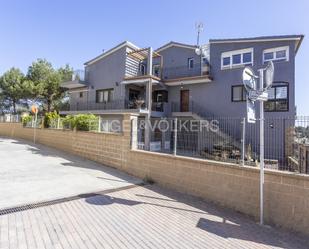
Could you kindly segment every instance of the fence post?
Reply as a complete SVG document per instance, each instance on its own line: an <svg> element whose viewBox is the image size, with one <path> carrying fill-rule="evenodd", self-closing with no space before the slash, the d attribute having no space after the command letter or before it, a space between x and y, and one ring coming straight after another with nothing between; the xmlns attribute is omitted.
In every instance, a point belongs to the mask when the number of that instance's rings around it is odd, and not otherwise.
<svg viewBox="0 0 309 249"><path fill-rule="evenodd" d="M131 116L131 149L134 150L138 149L138 117L136 116Z"/></svg>
<svg viewBox="0 0 309 249"><path fill-rule="evenodd" d="M98 132L101 132L101 116L99 116L98 123Z"/></svg>
<svg viewBox="0 0 309 249"><path fill-rule="evenodd" d="M246 128L246 118L243 118L242 123L242 166L246 165L245 164L245 144Z"/></svg>
<svg viewBox="0 0 309 249"><path fill-rule="evenodd" d="M177 154L177 118L175 118L175 122L174 133L174 156L178 155Z"/></svg>
<svg viewBox="0 0 309 249"><path fill-rule="evenodd" d="M60 117L58 117L57 124L57 129L60 129Z"/></svg>
<svg viewBox="0 0 309 249"><path fill-rule="evenodd" d="M34 124L33 133L33 141L35 145L36 143L36 130L37 126L36 128L37 124L37 111L35 114Z"/></svg>

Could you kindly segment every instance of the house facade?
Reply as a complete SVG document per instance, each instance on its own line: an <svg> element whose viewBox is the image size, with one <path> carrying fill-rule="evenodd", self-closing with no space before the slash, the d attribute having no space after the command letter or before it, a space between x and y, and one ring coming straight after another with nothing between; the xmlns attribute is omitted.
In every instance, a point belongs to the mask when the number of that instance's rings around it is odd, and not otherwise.
<svg viewBox="0 0 309 249"><path fill-rule="evenodd" d="M102 115L128 111L133 112L147 113L155 117L167 117L176 112L198 113L202 116L233 116L242 117L246 112L245 98L241 80L242 71L245 66L251 66L255 71L260 68L265 67L267 62L273 60L275 67L274 86L269 92L269 100L265 105L266 116L292 116L296 115L295 98L295 56L303 38L302 34L285 36L259 37L255 38L211 40L204 46L206 51L203 55L196 55L197 46L171 42L154 51L150 48L141 49L129 42L124 42L93 59L85 63L85 70L71 81L63 84L68 90L70 98L70 105L68 109L62 111L62 114L88 112Z"/></svg>
<svg viewBox="0 0 309 249"><path fill-rule="evenodd" d="M266 132L281 129L283 133L286 128L282 126L282 122L276 122L276 118L292 118L296 116L295 95L295 57L303 39L303 35L287 35L283 36L276 36L232 39L211 39L208 44L202 46L202 54L197 46L175 42L171 42L155 50L151 48L140 48L129 42L124 42L89 61L85 63L84 73L80 73L74 76L70 82L63 83L63 87L68 89L70 105L60 113L62 114L92 113L99 115L104 119L116 118L121 114L128 112L133 112L145 118L177 117L181 118L200 119L210 117L232 117L240 118L246 116L246 103L245 90L242 84L242 71L245 66L251 66L255 71L266 66L269 61L274 61L275 72L273 85L268 94L269 99L265 104L265 118L271 120L269 124L266 123ZM235 131L236 136L242 131L240 125ZM274 148L278 145L265 142ZM276 143L281 144L285 142L278 139ZM291 125L288 120L286 125ZM271 148L265 148L269 150L273 152ZM248 141L253 138L247 137ZM283 156L284 152L280 152Z"/></svg>

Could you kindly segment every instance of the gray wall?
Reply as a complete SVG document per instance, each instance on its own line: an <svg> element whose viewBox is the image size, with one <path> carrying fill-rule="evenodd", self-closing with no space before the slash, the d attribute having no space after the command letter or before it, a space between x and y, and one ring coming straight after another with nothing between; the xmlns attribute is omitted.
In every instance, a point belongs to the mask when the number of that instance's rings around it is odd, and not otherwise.
<svg viewBox="0 0 309 249"><path fill-rule="evenodd" d="M200 75L201 71L200 62L200 56L196 55L195 50L193 49L177 47L171 47L166 49L159 52L159 54L163 56L163 79L165 79L176 78L173 76L182 77L195 76ZM188 69L188 58L193 58L194 60L194 68L192 69Z"/></svg>
<svg viewBox="0 0 309 249"><path fill-rule="evenodd" d="M243 67L235 69L229 69L221 70L221 53L228 51L254 47L254 63L253 68L255 71L260 68L264 67L263 62L263 50L265 49L284 46L289 46L290 48L289 57L290 55L289 61L285 62L274 62L275 70L274 81L284 81L289 83L289 112L280 112L266 113L266 117L270 116L275 117L290 116L295 114L295 81L294 83L295 75L295 42L291 41L285 41L281 42L256 42L225 44L210 44L210 52L211 74L215 80L209 85L205 94L205 99L209 99L210 101L205 100L208 104L207 108L214 110L218 115L225 116L229 113L233 116L243 116L245 112L245 102L231 102L231 87L234 85L242 84L242 73ZM218 96L220 96L220 101L215 101L218 100Z"/></svg>
<svg viewBox="0 0 309 249"><path fill-rule="evenodd" d="M265 142L266 158L272 158L272 156L284 158L284 136L286 128L294 124L289 120L281 120L295 117L295 42L291 41L285 41L281 42L254 42L226 44L210 44L210 58L212 82L208 83L197 84L169 87L169 102L180 102L180 89L186 89L190 90L190 101L194 102L205 111L205 116L212 116L240 118L246 116L246 102L232 102L232 92L231 87L234 85L242 85L242 75L243 67L238 68L221 70L221 53L234 50L249 48L254 47L253 57L254 63L253 68L255 71L263 66L263 49L285 46L289 46L289 61L285 62L274 62L275 68L275 72L274 81L281 81L289 83L289 112L266 112L264 117L272 120L267 122L265 126ZM259 144L257 141L259 137L258 121L256 125L247 124L247 144L251 144L256 152L259 153ZM237 137L240 137L241 126L240 123L237 132ZM260 112L257 107L257 114ZM271 124L274 128L269 128Z"/></svg>
<svg viewBox="0 0 309 249"><path fill-rule="evenodd" d="M119 99L124 93L124 87L119 84L124 79L125 73L126 51L127 47L123 47L115 52L92 64L85 67L86 75L86 81L90 87L89 97L89 101L95 101L95 94L96 90L100 89L104 89L113 88L114 90L114 99Z"/></svg>
<svg viewBox="0 0 309 249"><path fill-rule="evenodd" d="M80 92L78 90L74 90L74 91L69 93L69 101L71 108L75 109L76 107L77 109L77 105L82 106L86 106L88 97L87 98L88 93L84 90L81 90L82 94L82 97L80 97Z"/></svg>
<svg viewBox="0 0 309 249"><path fill-rule="evenodd" d="M254 62L253 69L256 70L264 66L262 63L263 50L268 48L284 46L290 46L289 61L285 62L275 62L275 72L274 81L283 81L289 83L289 112L270 112L266 113L266 117L292 117L295 113L295 61L294 42L287 42L242 43L224 44L210 44L210 53L211 75L213 77L213 81L209 83L187 85L183 85L181 89L186 89L190 90L190 100L197 103L204 108L209 115L239 117L245 116L246 112L246 102L232 102L231 89L233 85L242 85L242 75L243 67L238 68L221 70L221 53L233 50L243 49L253 47L254 49ZM169 101L171 102L175 101L179 103L181 86L176 86L174 87L169 87Z"/></svg>
<svg viewBox="0 0 309 249"><path fill-rule="evenodd" d="M283 41L279 42L240 43L228 44L210 44L210 51L211 73L214 79L205 92L204 100L208 110L215 111L218 116L230 116L237 117L246 115L246 102L231 102L231 86L241 84L241 77L243 68L233 69L221 70L221 53L227 51L253 47L254 49L254 63L253 68L255 71L260 68L264 67L263 62L263 49L285 46L289 46L289 60L282 62L274 62L275 70L274 81L281 81L289 83L289 112L265 112L265 118L270 120L265 123L265 146L266 158L284 158L285 132L287 128L293 122L283 120L295 117L295 42L291 41ZM259 145L258 140L259 136L258 121L257 124L247 124L247 143L250 143L255 151L259 154ZM257 114L259 113L259 109L257 105ZM270 125L274 126L271 129Z"/></svg>

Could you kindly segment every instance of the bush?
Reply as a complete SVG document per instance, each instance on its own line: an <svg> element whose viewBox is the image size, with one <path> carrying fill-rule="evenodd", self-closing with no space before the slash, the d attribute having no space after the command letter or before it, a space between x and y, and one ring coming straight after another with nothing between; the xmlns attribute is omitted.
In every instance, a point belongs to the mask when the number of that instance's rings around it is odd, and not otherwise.
<svg viewBox="0 0 309 249"><path fill-rule="evenodd" d="M24 127L30 122L32 121L32 116L26 115L28 116L23 116L22 119L22 123Z"/></svg>
<svg viewBox="0 0 309 249"><path fill-rule="evenodd" d="M97 131L98 129L98 117L92 114L80 114L75 116L75 124L76 130L85 131L93 131L93 130Z"/></svg>
<svg viewBox="0 0 309 249"><path fill-rule="evenodd" d="M73 116L71 115L66 116L62 121L63 127L68 129L72 129L76 128L76 130L85 131L97 131L98 129L98 117L92 114L81 114Z"/></svg>
<svg viewBox="0 0 309 249"><path fill-rule="evenodd" d="M63 128L65 129L69 129L73 130L75 126L75 120L74 116L70 115L67 115L62 121Z"/></svg>
<svg viewBox="0 0 309 249"><path fill-rule="evenodd" d="M50 128L52 126L54 128L55 128L55 124L56 124L58 123L54 123L58 121L58 118L60 118L59 114L55 111L53 112L51 112L45 113L44 120L44 127L46 128Z"/></svg>

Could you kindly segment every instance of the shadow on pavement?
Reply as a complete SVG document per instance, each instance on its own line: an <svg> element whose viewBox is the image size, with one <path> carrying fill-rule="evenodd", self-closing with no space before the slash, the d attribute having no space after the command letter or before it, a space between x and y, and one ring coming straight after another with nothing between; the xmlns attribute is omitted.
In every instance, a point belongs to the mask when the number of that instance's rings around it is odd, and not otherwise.
<svg viewBox="0 0 309 249"><path fill-rule="evenodd" d="M226 239L236 239L253 242L263 245L284 248L307 248L306 246L309 242L308 238L300 234L277 228L262 226L258 225L254 220L246 216L232 210L224 208L196 197L185 194L179 193L160 187L157 185L147 185L143 187L148 193L144 195L139 193L132 195L132 198L122 199L122 198L102 196L95 196L84 200L89 204L100 205L110 205L116 203L123 205L133 206L136 205L150 205L174 210L179 213L185 215L191 214L198 218L196 228L200 229L208 233L214 234ZM151 191L152 195L151 196L147 190Z"/></svg>
<svg viewBox="0 0 309 249"><path fill-rule="evenodd" d="M299 234L288 231L275 228L262 227L256 224L254 220L247 217L232 210L224 208L196 197L170 190L160 187L156 185L149 185L142 187L147 190L147 194L143 194L139 193L134 195L128 199L113 197L109 194L99 194L92 196L84 196L85 202L91 205L105 206L107 205L118 204L132 207L138 205L150 205L174 210L186 216L189 212L193 215L198 215L198 220L195 227L201 230L227 239L230 238L244 240L275 247L290 248L308 248L309 238ZM102 178L102 180L126 181L134 183L129 176L115 169L101 165L86 159L78 158L75 156L41 145L34 144L21 140L13 141L17 144L28 145L27 149L33 153L48 157L61 157L68 161L61 164L65 167L77 167L98 170L109 174L117 179L109 179ZM209 218L210 216L215 217L215 221ZM153 194L149 195L149 190Z"/></svg>
<svg viewBox="0 0 309 249"><path fill-rule="evenodd" d="M77 167L85 169L96 170L111 175L110 178L101 177L97 177L97 179L107 180L111 181L136 184L134 183L142 182L141 180L111 167L105 166L99 163L71 154L68 152L61 151L44 145L39 144L35 144L25 140L19 139L18 140L14 139L12 143L15 144L26 145L27 150L34 154L40 155L44 157L52 157L64 159L65 162L62 162L61 165L68 167Z"/></svg>
<svg viewBox="0 0 309 249"><path fill-rule="evenodd" d="M98 196L93 196L85 199L85 201L89 204L96 205L100 205L104 206L105 205L118 204L130 206L141 204L143 203L141 202L130 200L120 198L112 197L108 195L96 195Z"/></svg>
<svg viewBox="0 0 309 249"><path fill-rule="evenodd" d="M234 239L238 239L246 241L251 241L256 243L279 247L286 247L286 242L285 244L282 240L278 240L278 236L269 236L269 233L272 233L272 229L264 227L259 229L258 227L253 226L253 227L242 224L243 223L234 224L224 219L223 218L222 222L210 220L204 218L200 218L199 223L198 221L197 227L209 233L211 233L226 239L230 238Z"/></svg>

